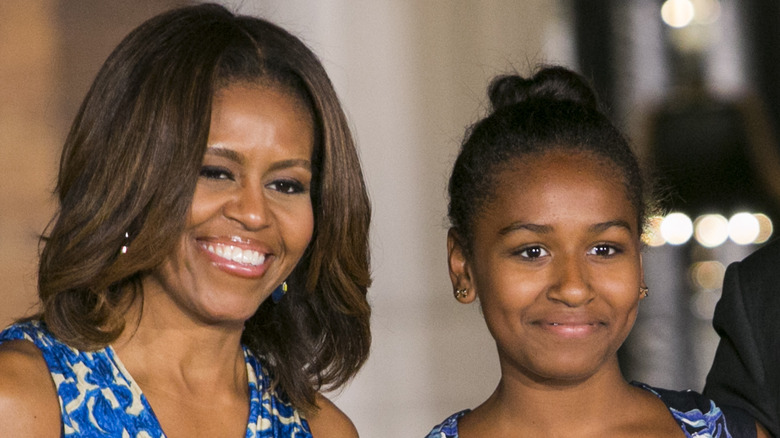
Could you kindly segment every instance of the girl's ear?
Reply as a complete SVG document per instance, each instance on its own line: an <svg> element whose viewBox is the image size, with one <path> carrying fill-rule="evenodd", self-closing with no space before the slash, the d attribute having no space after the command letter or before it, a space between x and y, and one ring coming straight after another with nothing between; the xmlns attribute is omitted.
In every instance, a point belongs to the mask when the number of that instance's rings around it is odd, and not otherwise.
<svg viewBox="0 0 780 438"><path fill-rule="evenodd" d="M476 291L473 286L471 279L470 267L466 258L464 250L455 231L451 228L448 233L447 239L448 261L449 273L453 288L455 298L460 302L466 304L473 302L476 298Z"/></svg>
<svg viewBox="0 0 780 438"><path fill-rule="evenodd" d="M643 262L642 255L640 252L639 256L639 260L640 268L639 273L640 279L639 277L640 291L640 300L642 300L648 296L648 288L646 285L644 277Z"/></svg>

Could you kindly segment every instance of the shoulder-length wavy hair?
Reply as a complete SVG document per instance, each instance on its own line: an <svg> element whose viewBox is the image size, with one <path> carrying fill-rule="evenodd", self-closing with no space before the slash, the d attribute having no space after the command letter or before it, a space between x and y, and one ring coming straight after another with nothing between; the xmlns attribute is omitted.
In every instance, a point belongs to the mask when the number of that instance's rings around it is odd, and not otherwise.
<svg viewBox="0 0 780 438"><path fill-rule="evenodd" d="M319 59L296 37L263 19L235 15L219 5L208 4L172 10L148 20L128 35L111 54L96 77L76 117L63 148L56 190L60 207L43 238L39 270L39 294L42 304L41 317L57 337L76 348L95 349L113 342L124 329L123 313L134 298L143 297L139 278L156 267L173 251L185 224L208 139L213 96L217 90L232 83L250 81L278 87L308 103L315 123L314 174L311 193L315 222L312 241L288 281L291 291L278 304L266 299L246 325L242 341L263 359L281 389L298 408L313 409L317 389L338 387L354 375L367 358L370 346L369 309L365 294L370 283L368 237L370 207L355 145L336 93ZM120 249L129 242L129 252L120 255Z"/></svg>

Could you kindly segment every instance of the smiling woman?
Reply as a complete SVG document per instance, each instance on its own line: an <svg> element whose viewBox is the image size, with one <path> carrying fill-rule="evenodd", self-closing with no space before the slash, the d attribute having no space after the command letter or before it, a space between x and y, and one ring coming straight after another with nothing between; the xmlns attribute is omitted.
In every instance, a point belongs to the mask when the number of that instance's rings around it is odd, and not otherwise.
<svg viewBox="0 0 780 438"><path fill-rule="evenodd" d="M201 436L350 437L358 434L348 418L318 392L324 388L338 388L351 378L367 358L370 342L367 288L370 284L368 246L369 205L355 145L334 89L317 57L297 38L263 19L234 15L220 6L209 4L172 10L149 20L127 36L104 63L82 105L64 145L56 191L60 208L43 239L39 271L40 314L0 332L0 436Z"/></svg>
<svg viewBox="0 0 780 438"><path fill-rule="evenodd" d="M313 123L306 105L292 94L265 86L237 83L218 90L213 101L211 123L207 147L185 227L178 248L154 271L142 280L144 295L144 313L150 316L186 312L190 318L209 324L229 326L241 331L245 322L276 287L288 278L308 246L313 233L313 215L310 194L312 176L311 161L314 138Z"/></svg>
<svg viewBox="0 0 780 438"><path fill-rule="evenodd" d="M488 89L494 111L469 130L453 169L449 187L451 228L448 237L449 268L456 299L466 304L479 300L487 326L496 343L502 376L493 394L477 408L456 413L430 431L429 438L520 437L554 436L741 437L756 436L755 424L739 410L716 406L697 393L663 390L623 379L616 354L633 326L641 300L649 296L642 271L641 238L647 208L639 166L624 137L599 110L594 92L580 75L560 67L543 68L532 77L508 76L496 78Z"/></svg>

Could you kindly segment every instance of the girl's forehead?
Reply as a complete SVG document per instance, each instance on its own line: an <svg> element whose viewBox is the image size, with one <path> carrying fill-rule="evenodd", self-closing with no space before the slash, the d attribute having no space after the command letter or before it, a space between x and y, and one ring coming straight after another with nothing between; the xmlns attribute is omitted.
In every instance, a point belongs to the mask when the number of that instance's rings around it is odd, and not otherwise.
<svg viewBox="0 0 780 438"><path fill-rule="evenodd" d="M637 221L636 217L637 209L629 195L629 188L618 166L610 160L591 153L560 151L552 151L547 153L518 158L507 162L497 174L492 190L491 200L484 210L497 210L516 209L523 212L529 209L545 206L563 210L590 208L588 203L580 202L589 199L603 201L604 207L617 207L622 211L628 213L632 224ZM552 201L568 197L568 203L562 204Z"/></svg>

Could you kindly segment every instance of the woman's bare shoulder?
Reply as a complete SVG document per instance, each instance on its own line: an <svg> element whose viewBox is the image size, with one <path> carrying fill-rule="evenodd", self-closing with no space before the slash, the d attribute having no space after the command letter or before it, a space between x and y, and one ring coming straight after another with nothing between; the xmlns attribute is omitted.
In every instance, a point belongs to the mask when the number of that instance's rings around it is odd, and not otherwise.
<svg viewBox="0 0 780 438"><path fill-rule="evenodd" d="M35 345L27 341L16 340L0 343L0 436L16 436L59 437L61 429L58 400L55 387L43 357Z"/></svg>
<svg viewBox="0 0 780 438"><path fill-rule="evenodd" d="M356 438L359 436L356 428L347 415L342 412L339 408L324 396L318 394L317 399L317 404L319 409L316 413L308 415L307 420L311 429L314 438Z"/></svg>

